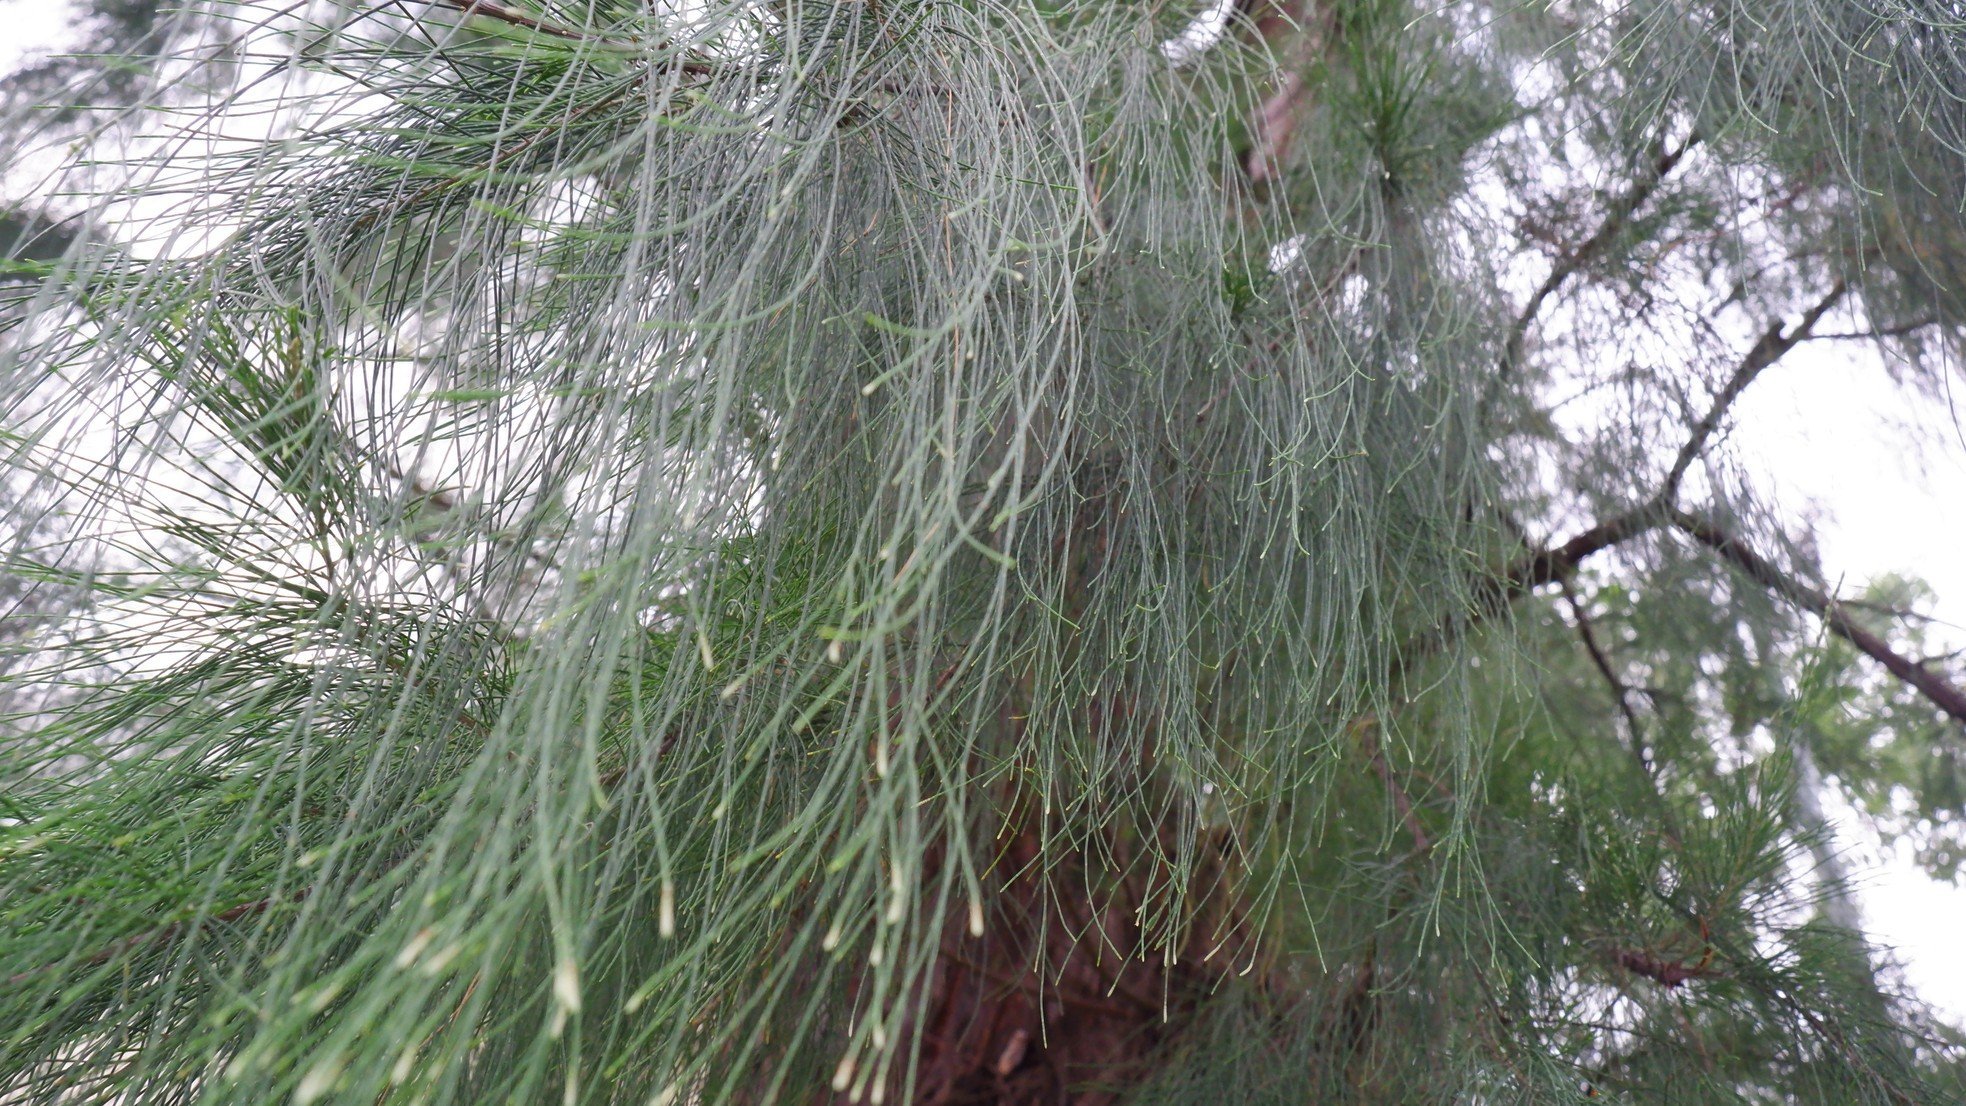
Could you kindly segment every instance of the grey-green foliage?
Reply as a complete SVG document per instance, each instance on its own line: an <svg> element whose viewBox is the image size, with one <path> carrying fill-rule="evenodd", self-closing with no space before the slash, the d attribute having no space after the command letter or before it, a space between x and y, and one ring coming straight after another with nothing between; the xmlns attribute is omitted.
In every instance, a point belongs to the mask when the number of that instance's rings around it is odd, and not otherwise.
<svg viewBox="0 0 1966 1106"><path fill-rule="evenodd" d="M1033 925L1032 902L1132 910L1129 947L1045 945L1033 978L1058 979L1064 956L1191 964L1150 1062L1121 1074L1139 1101L1569 1101L1590 1092L1669 1102L1948 1102L1946 1037L1813 912L1784 743L1858 673L1767 591L1663 533L1618 550L1605 577L1579 577L1635 690L1609 697L1558 596L1516 588L1525 542L1646 501L1744 348L1845 281L1851 318L1938 320L1892 349L1937 373L1955 323L1948 242L1889 230L1935 219L1966 181L1944 122L1957 70L1945 13L1779 2L1447 6L1349 0L1304 13L1302 38L1259 32L1257 11L1189 65L1159 51L1183 13L1107 4L791 2L682 5L216 9L247 41L213 57L280 56L195 123L220 140L130 140L117 162L67 172L100 202L0 351L12 577L90 596L73 617L8 643L12 714L0 739L0 1102L708 1102L911 1096L938 978L962 936ZM1280 65L1304 76L1277 180L1252 186L1243 163ZM1566 364L1621 398L1596 436L1559 430L1550 413ZM1593 248L1554 252L1551 318L1518 321L1526 289L1506 264L1603 230ZM1716 465L1703 507L1770 540L1745 494ZM1923 69L1866 62L1870 41L1915 53Z"/></svg>

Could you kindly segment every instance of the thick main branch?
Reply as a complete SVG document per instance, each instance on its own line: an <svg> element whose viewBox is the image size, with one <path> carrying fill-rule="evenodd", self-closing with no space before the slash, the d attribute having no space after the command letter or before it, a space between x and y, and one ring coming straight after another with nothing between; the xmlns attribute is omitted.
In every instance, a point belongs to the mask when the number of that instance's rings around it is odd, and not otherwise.
<svg viewBox="0 0 1966 1106"><path fill-rule="evenodd" d="M1692 465L1703 455L1734 403L1759 374L1813 334L1815 326L1847 293L1847 285L1840 279L1790 327L1772 323L1746 352L1677 453L1658 492L1634 508L1594 524L1561 544L1531 550L1498 578L1472 614L1473 623L1492 617L1535 588L1551 584L1566 585L1587 558L1667 526L1694 540L1785 601L1822 619L1826 626L1958 722L1966 725L1966 693L1929 667L1894 650L1890 644L1849 617L1837 599L1786 572L1711 518L1686 512L1678 504L1679 490ZM1431 652L1439 643L1422 643L1421 653Z"/></svg>
<svg viewBox="0 0 1966 1106"><path fill-rule="evenodd" d="M1559 546L1535 551L1507 573L1496 597L1506 602L1544 584L1567 582L1588 557L1668 525L1707 548L1755 582L1799 608L1822 619L1827 629L1882 665L1892 675L1919 692L1954 720L1966 725L1966 693L1931 669L1893 649L1887 642L1852 619L1838 600L1781 569L1715 520L1678 509L1652 505L1624 514L1588 529Z"/></svg>
<svg viewBox="0 0 1966 1106"><path fill-rule="evenodd" d="M1890 674L1915 689L1952 718L1966 725L1966 693L1938 674L1892 648L1887 642L1852 619L1835 598L1788 574L1712 520L1675 509L1671 518L1673 527L1709 549L1757 583L1822 620L1825 627L1882 665Z"/></svg>

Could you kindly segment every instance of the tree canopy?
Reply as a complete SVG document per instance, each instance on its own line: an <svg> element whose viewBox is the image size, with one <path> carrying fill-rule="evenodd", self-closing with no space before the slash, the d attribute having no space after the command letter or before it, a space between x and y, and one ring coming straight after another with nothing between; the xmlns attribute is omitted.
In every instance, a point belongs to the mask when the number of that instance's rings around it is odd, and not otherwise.
<svg viewBox="0 0 1966 1106"><path fill-rule="evenodd" d="M1084 0L404 0L400 4L199 2L178 14L117 0L104 56L41 66L9 83L28 154L0 193L0 1103L1565 1103L1951 1103L1966 1093L1959 1031L1934 1019L1862 933L1822 803L1834 788L1950 877L1966 840L1966 665L1928 651L1915 580L1847 595L1819 569L1808 530L1763 505L1726 445L1738 398L1800 347L1836 342L1940 397L1966 326L1966 13L1941 0L1236 0L1208 9Z"/></svg>

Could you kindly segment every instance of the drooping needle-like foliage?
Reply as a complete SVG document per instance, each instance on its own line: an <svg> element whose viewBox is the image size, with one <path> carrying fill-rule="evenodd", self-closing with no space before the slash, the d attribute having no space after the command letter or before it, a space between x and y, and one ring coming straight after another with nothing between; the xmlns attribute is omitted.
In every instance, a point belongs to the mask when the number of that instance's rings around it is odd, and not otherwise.
<svg viewBox="0 0 1966 1106"><path fill-rule="evenodd" d="M1956 1102L1956 1039L1903 993L1853 923L1821 809L1822 765L1882 811L1893 788L1932 815L1920 841L1944 855L1966 708L1957 669L1914 659L1917 629L1839 596L1724 460L1735 399L1786 356L1832 330L1862 333L1912 380L1942 381L1966 311L1964 30L1950 7L1815 0L1242 3L1211 12L1089 0L404 0L400 4L210 5L188 12L129 109L87 111L89 75L40 132L70 146L36 191L9 193L0 289L0 603L0 1103L1561 1102Z"/></svg>

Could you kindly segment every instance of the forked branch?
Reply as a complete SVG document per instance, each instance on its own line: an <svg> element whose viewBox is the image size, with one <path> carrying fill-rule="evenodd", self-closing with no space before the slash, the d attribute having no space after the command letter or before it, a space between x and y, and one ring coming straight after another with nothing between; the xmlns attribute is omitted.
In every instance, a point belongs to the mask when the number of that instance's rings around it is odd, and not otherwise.
<svg viewBox="0 0 1966 1106"><path fill-rule="evenodd" d="M1966 693L1937 673L1892 648L1887 642L1852 619L1835 598L1788 574L1712 520L1675 509L1670 520L1675 528L1710 550L1762 586L1821 619L1826 628L1881 664L1890 674L1918 691L1953 719L1966 725Z"/></svg>
<svg viewBox="0 0 1966 1106"><path fill-rule="evenodd" d="M1790 327L1772 323L1748 350L1676 454L1659 491L1638 506L1594 524L1559 545L1530 550L1499 577L1469 617L1468 626L1504 611L1514 600L1542 585L1567 585L1587 558L1665 527L1681 532L1790 604L1821 618L1828 630L1852 644L1953 719L1966 725L1966 693L1932 668L1893 649L1888 642L1850 618L1836 598L1786 572L1712 518L1690 513L1678 506L1679 489L1692 465L1704 454L1733 404L1760 373L1813 334L1815 326L1847 293L1846 283L1839 280ZM1431 653L1447 639L1420 643L1415 655ZM1520 535L1522 527L1504 519ZM1594 651L1594 662L1602 661L1601 652Z"/></svg>
<svg viewBox="0 0 1966 1106"><path fill-rule="evenodd" d="M1706 415L1694 427L1692 433L1680 449L1656 499L1660 504L1674 504L1683 479L1690 467L1705 451L1715 433L1734 403L1759 374L1812 334L1816 324L1847 292L1847 283L1838 279L1827 294L1808 310L1796 324L1785 331L1780 321L1770 325L1743 357L1730 377L1718 392Z"/></svg>
<svg viewBox="0 0 1966 1106"><path fill-rule="evenodd" d="M1936 672L1892 648L1887 642L1852 619L1838 600L1786 572L1713 519L1674 508L1630 512L1590 528L1560 546L1536 551L1508 573L1498 595L1511 600L1538 586L1569 581L1586 558L1667 525L1704 546L1757 583L1793 605L1822 619L1827 629L1879 663L1895 677L1916 690L1954 720L1966 725L1966 693Z"/></svg>
<svg viewBox="0 0 1966 1106"><path fill-rule="evenodd" d="M1490 391L1491 396L1519 367L1528 334L1539 319L1546 302L1575 275L1604 255L1626 230L1635 217L1685 157L1702 140L1696 132L1674 148L1667 148L1662 140L1654 144L1654 154L1634 184L1608 204L1602 221L1591 235L1559 256L1544 280L1525 303L1510 328Z"/></svg>

